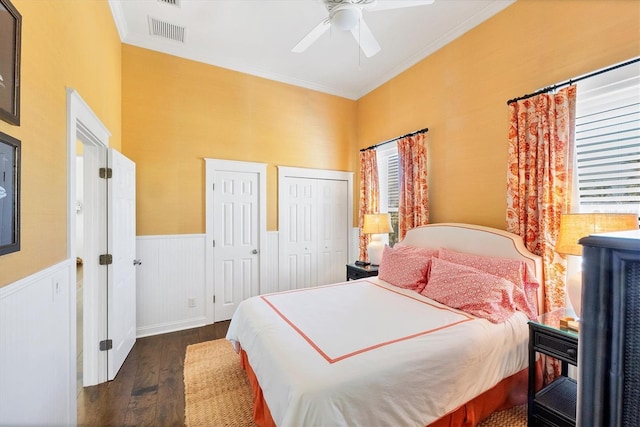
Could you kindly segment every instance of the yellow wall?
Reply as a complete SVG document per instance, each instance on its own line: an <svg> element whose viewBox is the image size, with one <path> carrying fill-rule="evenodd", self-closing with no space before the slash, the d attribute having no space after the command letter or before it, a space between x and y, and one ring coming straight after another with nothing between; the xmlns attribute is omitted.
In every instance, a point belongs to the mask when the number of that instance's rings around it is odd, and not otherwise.
<svg viewBox="0 0 640 427"><path fill-rule="evenodd" d="M567 0L559 1L537 0L520 0L495 16L358 101L357 128L359 149L416 129L428 127L429 148L430 222L467 222L505 229L507 140L508 115L507 100L536 90L640 55L640 3L636 0Z"/></svg>
<svg viewBox="0 0 640 427"><path fill-rule="evenodd" d="M131 46L123 45L123 108L123 153L137 163L137 235L205 233L205 170L204 157L268 163L267 225L269 230L277 229L277 165L349 171L357 155L355 129L355 101L349 100Z"/></svg>
<svg viewBox="0 0 640 427"><path fill-rule="evenodd" d="M121 132L121 44L107 2L67 0L11 0L23 17L21 60L21 125L16 127L0 120L0 131L21 140L22 147L21 200L21 251L0 256L0 287L67 259L67 235L66 86L76 89L112 133L111 146L120 148Z"/></svg>
<svg viewBox="0 0 640 427"><path fill-rule="evenodd" d="M358 149L422 127L429 127L431 222L462 221L504 228L508 109L506 99L640 55L640 2L633 0L521 0L357 102L120 44L107 2L67 0L12 0L23 16L21 126L16 127L0 121L0 131L22 140L22 251L0 257L0 287L63 260L66 256L66 87L75 87L113 135L109 144L136 161L138 186L138 235L204 233L204 157L268 163L268 229L277 230L277 165L357 171Z"/></svg>

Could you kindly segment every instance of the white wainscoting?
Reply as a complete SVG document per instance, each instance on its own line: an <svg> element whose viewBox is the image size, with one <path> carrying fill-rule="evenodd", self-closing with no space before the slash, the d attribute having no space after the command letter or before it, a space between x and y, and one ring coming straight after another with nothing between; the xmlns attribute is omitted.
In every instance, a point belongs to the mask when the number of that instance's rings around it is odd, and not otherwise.
<svg viewBox="0 0 640 427"><path fill-rule="evenodd" d="M76 363L75 322L75 289L70 289L75 260L67 260L0 289L0 425L73 425L76 419L75 388ZM137 241L137 258L143 260L137 271L137 336L141 337L205 325L205 288L204 277L205 255L205 235L138 236ZM267 232L267 281L261 288L261 294L275 292L278 288L278 231ZM188 307L190 298L196 307Z"/></svg>
<svg viewBox="0 0 640 427"><path fill-rule="evenodd" d="M267 243L266 247L267 251L266 262L266 283L261 285L260 294L264 294L276 292L278 291L279 276L279 263L278 259L279 255L279 235L277 231L269 231L267 234Z"/></svg>
<svg viewBox="0 0 640 427"><path fill-rule="evenodd" d="M142 337L175 331L205 325L206 321L205 288L205 235L201 234L185 235L138 236L136 257L143 263L137 267L137 336Z"/></svg>
<svg viewBox="0 0 640 427"><path fill-rule="evenodd" d="M138 236L137 241L137 256L142 262L137 271L137 336L141 337L176 331L206 325L206 309L213 306L205 300L205 234L186 235ZM278 280L278 232L267 232L266 283L261 285L261 294L276 292Z"/></svg>
<svg viewBox="0 0 640 427"><path fill-rule="evenodd" d="M75 289L70 293L71 268L75 268L75 263L67 260L4 287L0 288L0 425L73 425L76 419L75 406L75 318L71 319L72 310L71 303L75 304Z"/></svg>

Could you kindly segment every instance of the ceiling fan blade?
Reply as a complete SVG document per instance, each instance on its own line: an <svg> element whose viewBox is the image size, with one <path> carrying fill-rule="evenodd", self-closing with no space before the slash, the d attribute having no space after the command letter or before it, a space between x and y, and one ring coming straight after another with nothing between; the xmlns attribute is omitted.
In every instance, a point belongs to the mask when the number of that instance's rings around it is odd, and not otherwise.
<svg viewBox="0 0 640 427"><path fill-rule="evenodd" d="M329 17L321 22L304 37L297 45L292 48L292 52L300 53L304 51L327 31L330 27L330 22Z"/></svg>
<svg viewBox="0 0 640 427"><path fill-rule="evenodd" d="M380 51L381 48L370 29L364 20L360 18L359 25L352 29L351 32L354 37L359 44L360 47L367 57L371 57Z"/></svg>
<svg viewBox="0 0 640 427"><path fill-rule="evenodd" d="M377 0L372 6L365 8L369 11L375 11L395 9L410 7L429 5L433 3L436 0Z"/></svg>

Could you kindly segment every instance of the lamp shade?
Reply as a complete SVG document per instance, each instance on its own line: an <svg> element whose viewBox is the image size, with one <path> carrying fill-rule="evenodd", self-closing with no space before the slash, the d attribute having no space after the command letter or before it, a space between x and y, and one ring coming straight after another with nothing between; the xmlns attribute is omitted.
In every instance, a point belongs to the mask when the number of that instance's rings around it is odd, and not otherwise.
<svg viewBox="0 0 640 427"><path fill-rule="evenodd" d="M563 214L561 218L559 235L556 245L556 252L563 254L569 255L582 256L582 246L577 242L582 238L591 234L609 232L638 229L638 216L634 214L590 213L583 214ZM578 270L574 274L567 277L567 292L572 306L577 316L581 316L581 306L582 298L581 294L582 280L582 272Z"/></svg>
<svg viewBox="0 0 640 427"><path fill-rule="evenodd" d="M391 233L393 230L391 223L391 219L389 213L381 213L377 214L364 214L363 234L380 234Z"/></svg>
<svg viewBox="0 0 640 427"><path fill-rule="evenodd" d="M380 213L376 214L364 214L363 234L372 234L371 240L367 247L367 253L370 263L374 265L379 265L381 260L384 247L381 234L386 234L393 231L390 215L387 213Z"/></svg>
<svg viewBox="0 0 640 427"><path fill-rule="evenodd" d="M582 254L582 247L578 242L581 238L597 233L630 230L638 229L638 215L634 214L602 213L583 213L578 214L563 214L561 218L559 235L556 245L556 253L581 256Z"/></svg>

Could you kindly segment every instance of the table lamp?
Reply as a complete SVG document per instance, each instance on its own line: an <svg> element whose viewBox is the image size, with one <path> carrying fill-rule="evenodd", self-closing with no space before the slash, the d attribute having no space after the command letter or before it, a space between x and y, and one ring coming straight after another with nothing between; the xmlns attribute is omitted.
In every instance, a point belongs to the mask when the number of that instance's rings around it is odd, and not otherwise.
<svg viewBox="0 0 640 427"><path fill-rule="evenodd" d="M559 234L555 250L557 253L575 256L582 256L582 246L578 242L581 238L597 233L630 230L638 229L638 214L632 214L600 213L578 213L576 214L563 214L561 217ZM580 317L581 305L582 272L580 268L576 273L567 277L567 292L572 306L577 316Z"/></svg>
<svg viewBox="0 0 640 427"><path fill-rule="evenodd" d="M384 244L382 240L382 234L387 234L393 231L391 223L391 219L388 213L380 213L376 214L364 214L363 234L371 234L371 241L367 247L367 251L369 262L373 265L379 265L381 260Z"/></svg>

